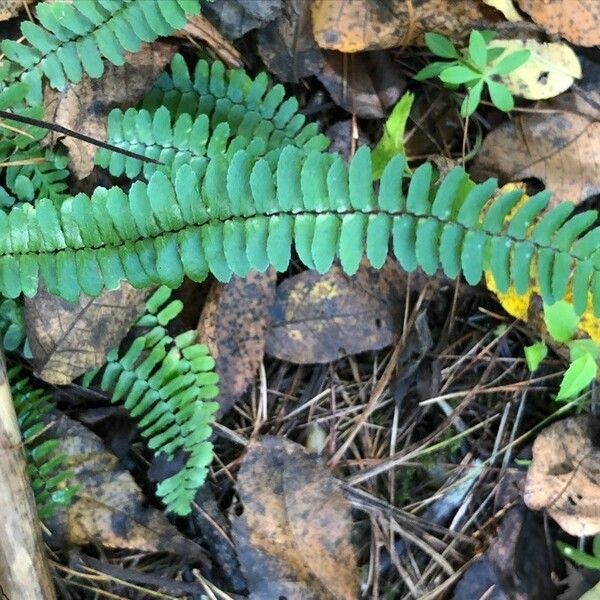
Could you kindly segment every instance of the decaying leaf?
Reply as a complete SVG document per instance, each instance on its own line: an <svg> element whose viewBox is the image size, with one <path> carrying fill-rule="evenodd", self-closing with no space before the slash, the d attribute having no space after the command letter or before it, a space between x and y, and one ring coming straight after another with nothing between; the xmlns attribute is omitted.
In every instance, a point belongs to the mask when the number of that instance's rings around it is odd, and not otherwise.
<svg viewBox="0 0 600 600"><path fill-rule="evenodd" d="M517 0L521 9L529 14L536 23L551 33L557 33L576 45L585 46L592 46L600 44L600 0Z"/></svg>
<svg viewBox="0 0 600 600"><path fill-rule="evenodd" d="M517 181L532 177L540 179L548 189L552 191L554 204L567 200L577 203L600 191L600 123L589 107L585 108L574 95L568 94L541 105L545 112L520 115L498 127L487 135L470 174L477 180L495 177L509 181ZM600 94L596 94L592 97L597 103ZM555 108L556 112L546 112ZM572 108L580 109L577 113Z"/></svg>
<svg viewBox="0 0 600 600"><path fill-rule="evenodd" d="M538 435L533 446L533 458L528 470L524 494L524 498L528 507L535 510L545 510L568 533L575 536L586 536L600 533L600 451L600 423L593 416L586 415L564 419L552 424Z"/></svg>
<svg viewBox="0 0 600 600"><path fill-rule="evenodd" d="M521 498L522 474L509 471L499 484L500 492L494 502L499 514L503 514L499 528L490 545L484 555L476 559L462 577L455 589L453 600L482 600L486 598L498 600L547 600L556 596L558 590L554 580L557 551L548 544L542 519L527 509ZM494 591L493 595L488 594L490 590Z"/></svg>
<svg viewBox="0 0 600 600"><path fill-rule="evenodd" d="M304 0L288 0L283 4L281 14L274 20L257 32L258 52L270 71L283 81L298 82L300 78L318 73L321 69L323 62L323 57L313 38L310 19L310 5Z"/></svg>
<svg viewBox="0 0 600 600"><path fill-rule="evenodd" d="M271 329L267 338L266 352L281 359L300 364L323 363L335 360L343 356L370 350L380 349L391 344L398 331L399 318L403 307L402 299L405 289L405 279L402 272L395 262L389 261L381 270L375 270L363 264L355 277L348 277L335 265L326 275L320 275L314 271L307 271L286 280L278 287L276 302L273 309Z"/></svg>
<svg viewBox="0 0 600 600"><path fill-rule="evenodd" d="M516 9L513 0L482 0L486 4L495 8L501 12L505 16L508 21L515 22L522 20L521 16Z"/></svg>
<svg viewBox="0 0 600 600"><path fill-rule="evenodd" d="M514 52L525 49L530 51L529 59L520 67L508 74L500 78L512 94L531 100L540 100L555 97L570 88L576 80L582 77L581 65L574 51L565 43L541 43L534 39L524 40L493 40L488 46L492 48L498 47L505 48L505 52L497 59L496 64L506 56Z"/></svg>
<svg viewBox="0 0 600 600"><path fill-rule="evenodd" d="M221 414L227 412L245 391L255 375L264 355L265 337L270 321L271 308L275 300L276 288L276 274L273 268L264 273L252 272L245 278L235 277L227 284L214 283L206 301L198 325L198 338L207 345L216 362L215 370L220 376L219 395L217 399L221 406Z"/></svg>
<svg viewBox="0 0 600 600"><path fill-rule="evenodd" d="M227 39L236 40L250 31L264 26L280 15L282 0L221 0L217 3L206 3L202 8L202 13L206 14L209 19L214 22L218 29ZM192 17L191 21L195 21L198 17Z"/></svg>
<svg viewBox="0 0 600 600"><path fill-rule="evenodd" d="M125 64L119 67L106 62L104 76L99 79L85 78L80 85L71 85L63 92L49 90L45 95L45 119L102 141L106 140L106 125L108 112L116 107L129 108L142 98L171 59L176 49L175 45L160 41L146 45L138 53L125 53ZM69 149L71 161L69 167L79 180L90 174L97 147L66 136L62 141Z"/></svg>
<svg viewBox="0 0 600 600"><path fill-rule="evenodd" d="M350 540L351 526L350 508L337 481L321 463L317 456L309 453L301 446L283 438L267 436L260 440L251 442L238 475L238 493L243 506L243 514L233 520L233 533L241 565L249 586L251 600L341 600L359 598L357 562L355 552Z"/></svg>
<svg viewBox="0 0 600 600"><path fill-rule="evenodd" d="M202 556L202 551L196 544L182 536L161 511L150 506L129 472L118 467L118 458L107 451L100 438L78 422L61 415L57 420L51 432L59 441L58 452L67 455L66 467L74 471L74 476L70 481L70 485L78 486L78 492L73 503L69 507L58 509L55 516L49 524L53 543L81 545L92 543L110 548L152 552L165 552L197 558Z"/></svg>
<svg viewBox="0 0 600 600"><path fill-rule="evenodd" d="M0 21L5 21L12 18L16 16L28 5L32 4L35 0L0 0Z"/></svg>
<svg viewBox="0 0 600 600"><path fill-rule="evenodd" d="M458 39L466 36L471 29L492 27L494 22L499 20L500 14L477 0L427 0L420 2L408 2L404 0L315 0L312 4L313 29L316 41L323 48L349 53L424 43L424 32L433 31Z"/></svg>
<svg viewBox="0 0 600 600"><path fill-rule="evenodd" d="M106 359L106 352L118 344L144 309L144 301L149 291L135 289L125 282L118 291L105 292L96 298L82 296L78 302L70 303L42 289L34 298L25 300L25 314L27 334L31 347L38 376L45 381L57 385L66 385L89 369L102 365Z"/></svg>
<svg viewBox="0 0 600 600"><path fill-rule="evenodd" d="M372 52L354 55L349 55L334 51L324 51L325 63L321 72L316 75L336 103L349 112L363 118L381 118L385 116L386 110L395 104L407 84L398 66L388 52Z"/></svg>

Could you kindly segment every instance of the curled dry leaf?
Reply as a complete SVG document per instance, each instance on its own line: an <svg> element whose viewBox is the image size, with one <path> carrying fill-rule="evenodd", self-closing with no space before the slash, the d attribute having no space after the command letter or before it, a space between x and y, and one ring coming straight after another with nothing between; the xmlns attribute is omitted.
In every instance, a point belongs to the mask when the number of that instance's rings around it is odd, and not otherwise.
<svg viewBox="0 0 600 600"><path fill-rule="evenodd" d="M552 191L554 204L566 200L578 203L600 191L600 123L590 107L586 107L573 95L569 94L543 104L544 113L530 113L518 116L492 131L485 139L480 152L471 170L471 175L477 180L495 177L509 181L517 181L529 178L538 178ZM598 101L600 94L594 94L594 100ZM556 112L546 112L555 108Z"/></svg>
<svg viewBox="0 0 600 600"><path fill-rule="evenodd" d="M414 44L424 44L424 32L435 31L457 39L467 36L469 31L474 28L484 29L499 20L500 14L477 0L427 0L419 2L408 2L404 0L353 0L349 1L333 0L315 0L312 4L313 31L317 42L322 48L351 53L366 50L383 49Z"/></svg>
<svg viewBox="0 0 600 600"><path fill-rule="evenodd" d="M144 302L149 290L138 290L123 282L121 289L111 292L106 291L97 298L81 297L77 303L70 303L43 290L33 298L25 300L25 314L27 334L33 355L34 365L40 378L55 385L67 385L75 378L88 370L102 365L106 360L106 352L119 343L138 317L144 310Z"/></svg>
<svg viewBox="0 0 600 600"><path fill-rule="evenodd" d="M600 423L591 416L585 415L566 419L557 422L542 431L535 440L533 447L533 458L528 470L524 495L525 502L529 508L536 510L544 510L568 533L575 536L587 536L600 533L600 448L598 444L600 431Z"/></svg>
<svg viewBox="0 0 600 600"><path fill-rule="evenodd" d="M514 95L531 100L539 100L555 97L570 88L576 80L582 77L581 65L574 51L565 43L541 43L534 39L524 40L494 40L489 44L490 48L500 47L505 49L503 55L497 59L496 63L500 62L504 57L514 52L525 49L530 50L530 57L523 65L500 79Z"/></svg>
<svg viewBox="0 0 600 600"><path fill-rule="evenodd" d="M52 434L59 442L58 452L67 456L65 467L74 471L74 476L68 484L78 487L78 492L72 504L66 508L59 508L49 524L53 543L83 545L94 543L109 548L151 552L165 552L198 558L203 555L202 550L194 543L181 535L160 510L149 506L147 500L129 472L118 467L118 458L106 450L100 438L78 422L61 415L51 430Z"/></svg>
<svg viewBox="0 0 600 600"><path fill-rule="evenodd" d="M270 323L271 308L275 300L276 286L276 273L272 268L264 273L252 272L245 278L233 277L228 284L214 283L206 301L198 325L198 338L208 346L211 354L216 362L215 370L220 375L219 394L218 400L221 414L226 413L246 390L253 379L263 358L266 333Z"/></svg>
<svg viewBox="0 0 600 600"><path fill-rule="evenodd" d="M336 103L349 112L363 118L384 118L387 109L395 104L406 85L406 81L402 75L398 66L387 52L371 52L362 54L348 55L334 51L324 51L325 63L322 71L316 75Z"/></svg>
<svg viewBox="0 0 600 600"><path fill-rule="evenodd" d="M267 338L266 352L281 359L301 364L330 362L346 355L383 348L391 344L398 329L406 280L402 272L395 262L389 260L381 270L376 270L363 264L355 277L348 277L336 266L323 276L313 271L306 271L283 282L277 289L277 298L273 309L271 329Z"/></svg>
<svg viewBox="0 0 600 600"><path fill-rule="evenodd" d="M600 0L517 0L521 9L529 14L534 21L550 33L557 33L576 45L585 46L592 46L600 44Z"/></svg>
<svg viewBox="0 0 600 600"><path fill-rule="evenodd" d="M238 476L238 493L243 506L243 514L233 520L233 534L243 572L248 582L252 600L277 600L284 597L288 600L349 600L359 597L357 560L350 538L352 525L349 506L337 481L321 463L317 456L308 452L301 446L283 438L267 436L250 443Z"/></svg>
<svg viewBox="0 0 600 600"><path fill-rule="evenodd" d="M175 52L176 46L163 42L155 42L146 45L137 53L125 53L125 64L120 67L106 63L104 75L99 79L85 78L81 84L68 86L64 93L49 89L45 95L45 119L49 121L102 141L106 141L106 125L108 112L116 107L129 107L139 101L152 86L159 74L163 71ZM71 159L70 168L79 180L90 174L97 147L66 136L62 142L68 147Z"/></svg>

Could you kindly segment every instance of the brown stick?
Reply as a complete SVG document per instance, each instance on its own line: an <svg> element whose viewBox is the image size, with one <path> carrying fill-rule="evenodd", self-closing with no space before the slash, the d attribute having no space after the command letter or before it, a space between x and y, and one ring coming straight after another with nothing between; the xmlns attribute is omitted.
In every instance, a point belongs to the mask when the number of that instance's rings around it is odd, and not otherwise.
<svg viewBox="0 0 600 600"><path fill-rule="evenodd" d="M53 584L45 557L38 517L27 471L27 466L13 404L2 350L0 348L0 600L52 600L56 598Z"/></svg>

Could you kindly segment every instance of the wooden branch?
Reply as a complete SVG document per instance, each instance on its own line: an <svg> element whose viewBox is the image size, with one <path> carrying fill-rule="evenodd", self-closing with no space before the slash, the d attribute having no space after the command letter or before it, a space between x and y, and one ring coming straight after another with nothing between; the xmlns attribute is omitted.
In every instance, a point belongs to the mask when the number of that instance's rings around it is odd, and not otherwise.
<svg viewBox="0 0 600 600"><path fill-rule="evenodd" d="M13 404L2 350L0 348L0 600L52 600L56 598L52 580L45 556L40 527L33 494L27 472L27 466Z"/></svg>

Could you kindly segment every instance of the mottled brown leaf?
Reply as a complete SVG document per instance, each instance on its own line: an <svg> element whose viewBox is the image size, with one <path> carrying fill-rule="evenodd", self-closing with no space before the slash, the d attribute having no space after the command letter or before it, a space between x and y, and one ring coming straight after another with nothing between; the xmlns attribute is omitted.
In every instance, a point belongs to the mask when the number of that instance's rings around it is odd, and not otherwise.
<svg viewBox="0 0 600 600"><path fill-rule="evenodd" d="M363 264L355 277L348 277L335 265L326 275L320 275L314 271L307 271L284 281L277 289L277 296L272 315L272 323L265 349L267 353L282 359L301 364L330 362L346 355L382 348L391 344L398 329L399 317L404 305L402 301L406 279L395 262L389 260L382 270L375 270Z"/></svg>
<svg viewBox="0 0 600 600"><path fill-rule="evenodd" d="M221 406L221 414L228 411L245 391L254 377L263 358L265 343L265 337L270 321L271 308L275 300L276 286L276 274L273 268L264 273L252 272L245 278L235 277L227 284L215 283L212 287L204 306L198 325L199 339L208 346L216 362L216 370L220 377L220 391L218 399Z"/></svg>
<svg viewBox="0 0 600 600"><path fill-rule="evenodd" d="M591 416L586 415L561 420L544 429L537 437L533 446L533 458L528 470L524 496L525 502L529 508L536 510L545 510L568 533L575 536L586 536L600 533L600 449L598 445L600 426L598 420Z"/></svg>
<svg viewBox="0 0 600 600"><path fill-rule="evenodd" d="M61 415L52 428L52 435L59 440L58 452L67 455L66 467L74 471L74 476L68 484L78 486L78 492L73 503L68 508L60 508L49 524L53 542L78 545L93 543L109 548L122 549L150 552L166 552L194 557L202 556L202 551L196 544L182 536L161 511L150 506L129 472L119 467L117 457L106 450L100 438L78 422Z"/></svg>
<svg viewBox="0 0 600 600"><path fill-rule="evenodd" d="M258 52L270 71L283 81L297 82L300 78L309 76L319 72L323 63L323 57L313 38L310 15L310 4L304 0L288 0L283 4L281 13L277 18L261 29L257 33Z"/></svg>
<svg viewBox="0 0 600 600"><path fill-rule="evenodd" d="M553 204L566 200L577 203L600 191L600 123L597 116L593 116L591 107L587 106L588 115L583 111L573 112L580 105L585 110L582 100L578 103L575 96L567 94L553 101L544 103L542 108L547 109L557 108L557 112L531 113L520 115L496 128L484 140L482 148L471 170L471 175L480 180L490 177L498 177L507 181L516 181L533 177L540 179L553 194ZM600 99L600 94L594 94L596 100Z"/></svg>
<svg viewBox="0 0 600 600"><path fill-rule="evenodd" d="M21 11L25 9L25 6L32 4L35 0L0 0L0 21L5 21L14 17L18 15Z"/></svg>
<svg viewBox="0 0 600 600"><path fill-rule="evenodd" d="M557 33L576 45L585 46L592 46L600 44L600 0L517 0L521 9L529 14L534 21L550 33Z"/></svg>
<svg viewBox="0 0 600 600"><path fill-rule="evenodd" d="M38 376L47 382L58 385L66 385L89 369L102 365L106 359L106 352L120 342L136 319L144 311L144 302L149 290L138 290L124 283L119 290L112 292L105 292L97 298L82 296L77 303L70 303L43 290L33 298L25 300L25 313L27 334L31 347Z"/></svg>
<svg viewBox="0 0 600 600"><path fill-rule="evenodd" d="M323 53L326 61L322 71L316 75L336 103L347 111L364 118L384 118L387 109L393 106L399 98L406 84L399 67L388 52L372 52L354 55L347 55L334 51L327 51Z"/></svg>
<svg viewBox="0 0 600 600"><path fill-rule="evenodd" d="M337 481L321 463L318 457L297 444L283 438L265 436L261 440L251 442L238 475L238 494L243 505L243 515L233 521L233 533L242 569L248 582L252 600L278 600L283 597L289 600L351 600L359 597L357 562L355 552L350 540L351 526L350 508Z"/></svg>
<svg viewBox="0 0 600 600"><path fill-rule="evenodd" d="M116 66L106 62L104 75L99 79L85 78L81 84L76 85L70 84L65 91L48 90L45 96L45 119L102 141L106 141L106 125L108 112L116 107L127 108L139 101L152 86L159 74L163 71L175 52L177 46L161 41L146 45L137 53L125 53L125 65ZM70 155L70 168L79 180L90 174L97 147L66 136L62 142L68 147Z"/></svg>
<svg viewBox="0 0 600 600"><path fill-rule="evenodd" d="M466 37L471 29L491 27L501 17L500 13L486 6L478 0L427 0L419 2L412 2L405 0L314 0L312 6L313 30L316 41L323 48L348 52L381 49L414 44L423 44L423 32L434 31L450 36L455 39Z"/></svg>

